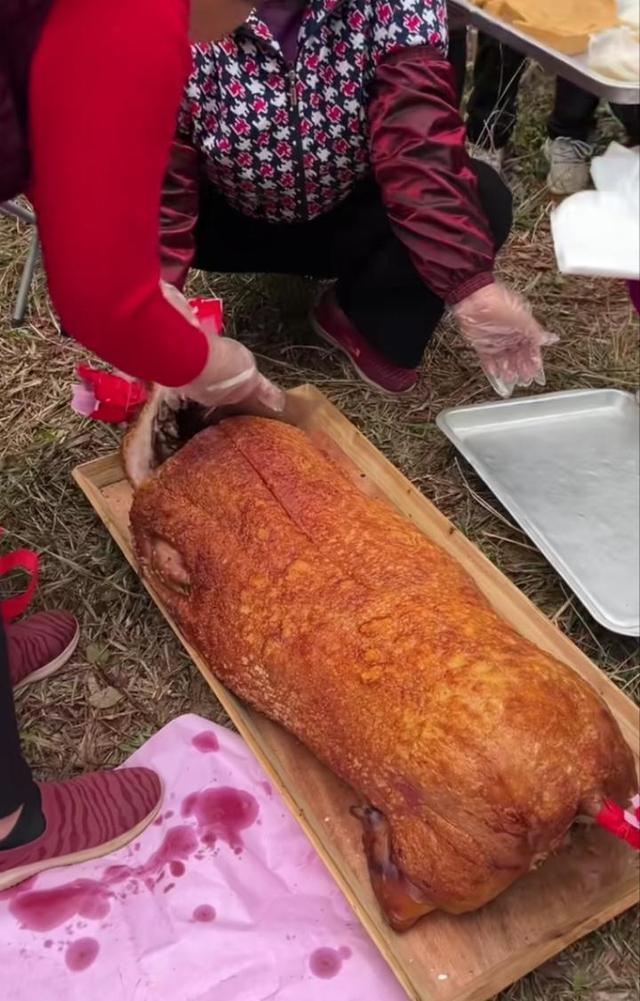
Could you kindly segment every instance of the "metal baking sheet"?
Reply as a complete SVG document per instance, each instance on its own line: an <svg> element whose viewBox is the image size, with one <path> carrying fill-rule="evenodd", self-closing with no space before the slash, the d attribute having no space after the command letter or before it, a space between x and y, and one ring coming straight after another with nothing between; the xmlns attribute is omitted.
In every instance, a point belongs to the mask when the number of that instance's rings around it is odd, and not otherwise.
<svg viewBox="0 0 640 1001"><path fill-rule="evenodd" d="M640 103L640 81L626 82L603 76L588 67L586 54L577 56L568 56L525 34L508 23L485 12L469 0L449 0L449 4L456 14L463 14L466 21L491 36L539 62L545 69L568 80L599 97L617 104L636 105Z"/></svg>
<svg viewBox="0 0 640 1001"><path fill-rule="evenodd" d="M634 394L610 389L597 389L555 393L442 411L436 422L530 537L597 621L616 633L640 636L640 433L640 409Z"/></svg>

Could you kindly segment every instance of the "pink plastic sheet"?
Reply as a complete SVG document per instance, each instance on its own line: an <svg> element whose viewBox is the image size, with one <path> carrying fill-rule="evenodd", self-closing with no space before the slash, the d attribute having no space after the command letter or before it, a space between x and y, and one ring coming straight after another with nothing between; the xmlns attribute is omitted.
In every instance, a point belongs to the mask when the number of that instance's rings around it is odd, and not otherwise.
<svg viewBox="0 0 640 1001"><path fill-rule="evenodd" d="M406 996L364 932L324 866L243 742L235 735L193 714L173 720L130 758L128 763L154 767L164 778L166 793L159 819L133 844L110 857L40 875L34 882L0 894L0 964L3 997L17 1001L82 1001L95 998L115 1001L283 1001L405 1001Z"/></svg>

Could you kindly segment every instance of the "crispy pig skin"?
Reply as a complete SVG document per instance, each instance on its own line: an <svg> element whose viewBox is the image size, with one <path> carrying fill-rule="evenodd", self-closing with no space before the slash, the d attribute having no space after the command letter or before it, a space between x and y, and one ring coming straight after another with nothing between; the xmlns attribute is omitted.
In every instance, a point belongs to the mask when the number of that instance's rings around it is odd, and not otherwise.
<svg viewBox="0 0 640 1001"><path fill-rule="evenodd" d="M455 913L477 909L558 848L577 814L594 815L605 797L627 804L636 783L633 757L607 707L580 676L526 640L496 614L460 565L388 506L364 496L303 432L280 422L235 417L200 433L159 469L136 493L130 518L138 557L183 631L219 679L244 700L292 732L384 818L388 826L392 867L428 905ZM153 557L161 540L162 557Z"/></svg>

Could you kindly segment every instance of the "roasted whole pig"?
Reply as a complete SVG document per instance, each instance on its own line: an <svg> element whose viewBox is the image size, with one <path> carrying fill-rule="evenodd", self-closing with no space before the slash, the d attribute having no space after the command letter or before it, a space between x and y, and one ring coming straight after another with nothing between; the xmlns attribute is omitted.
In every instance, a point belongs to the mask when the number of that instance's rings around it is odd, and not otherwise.
<svg viewBox="0 0 640 1001"><path fill-rule="evenodd" d="M136 447L136 431L129 434L126 461L138 486L130 518L140 565L212 672L237 695L292 732L355 791L373 886L389 923L400 931L434 908L458 913L480 908L559 847L578 816L595 817L606 798L627 805L636 784L634 761L614 719L596 693L577 674L523 638L494 612L469 576L447 554L386 505L364 496L303 432L277 421L235 417L199 433L147 478Z"/></svg>

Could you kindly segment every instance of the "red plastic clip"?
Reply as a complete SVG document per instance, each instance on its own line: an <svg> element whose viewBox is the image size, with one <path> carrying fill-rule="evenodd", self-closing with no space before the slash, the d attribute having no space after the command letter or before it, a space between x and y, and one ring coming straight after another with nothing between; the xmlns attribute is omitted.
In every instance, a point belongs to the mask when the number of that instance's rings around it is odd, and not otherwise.
<svg viewBox="0 0 640 1001"><path fill-rule="evenodd" d="M606 801L596 817L596 822L605 829L615 836L626 842L635 850L640 851L640 798L634 797L632 811L626 811L617 804L611 801Z"/></svg>
<svg viewBox="0 0 640 1001"><path fill-rule="evenodd" d="M108 423L125 423L133 419L147 399L147 389L144 383L84 365L78 365L76 372L81 381L80 386L74 388L73 405L75 410L85 416Z"/></svg>
<svg viewBox="0 0 640 1001"><path fill-rule="evenodd" d="M223 307L222 300L197 297L189 300L189 304L195 315L201 328L208 334L213 335L220 335L223 330Z"/></svg>
<svg viewBox="0 0 640 1001"><path fill-rule="evenodd" d="M128 423L132 421L146 401L148 393L145 383L122 375L96 369L86 365L79 365L75 371L82 382L74 387L72 405L73 409L83 416L108 423ZM201 328L210 336L222 334L223 326L223 307L220 299L198 297L189 300L189 304Z"/></svg>
<svg viewBox="0 0 640 1001"><path fill-rule="evenodd" d="M39 557L35 552L24 549L0 557L0 577L5 575L16 569L20 569L26 572L30 577L27 587L23 594L0 601L0 618L7 624L12 622L26 611L33 599L38 582L39 568ZM4 529L0 528L0 538Z"/></svg>

